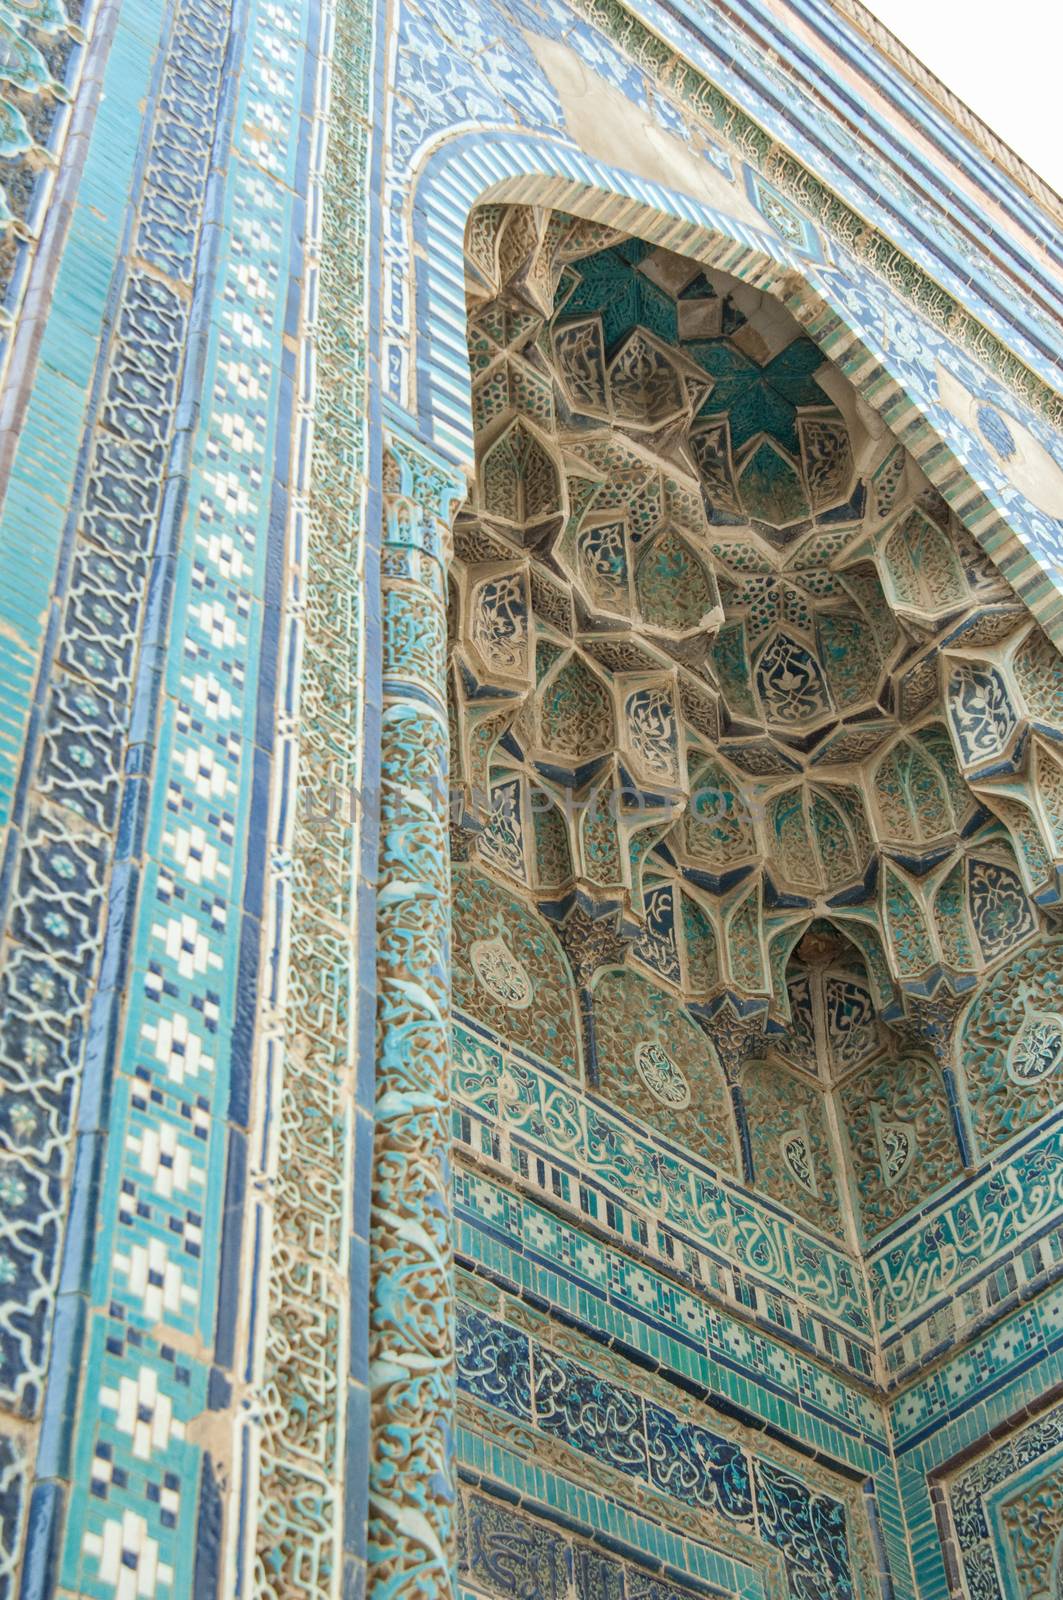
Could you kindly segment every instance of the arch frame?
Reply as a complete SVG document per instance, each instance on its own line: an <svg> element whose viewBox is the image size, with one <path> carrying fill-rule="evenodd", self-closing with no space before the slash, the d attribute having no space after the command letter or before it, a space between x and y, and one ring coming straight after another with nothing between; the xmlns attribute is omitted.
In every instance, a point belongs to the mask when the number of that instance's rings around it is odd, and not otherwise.
<svg viewBox="0 0 1063 1600"><path fill-rule="evenodd" d="M440 654L410 669L411 644L388 640L388 612L399 603L437 609L449 518L459 506L472 466L471 388L464 316L466 227L479 206L501 204L558 209L623 230L732 274L779 299L852 384L864 405L891 428L1058 644L1063 645L1063 596L1035 552L1029 526L1021 536L1012 525L1018 496L988 489L962 463L965 446L956 418L905 386L903 366L875 345L871 327L848 316L831 275L831 246L809 223L804 251L648 180L607 167L550 139L506 135L485 149L480 135L458 134L432 153L421 169L410 214L416 332L409 331L409 365L380 360L390 374L383 429L385 454L405 464L390 488L382 476L385 553L382 586L385 723L393 713L418 732L414 740L384 741L381 773L383 790L406 795L424 784L409 756L412 744L423 738L433 773L432 849L446 851L445 817L439 813L437 787L447 769L444 668ZM447 1494L431 1501L415 1489L418 1528L404 1511L390 1462L383 1476L376 1464L394 1421L395 1373L417 1349L417 1336L380 1310L396 1279L418 1283L418 1293L451 1307L454 1281L446 1244L431 1260L409 1241L422 1217L425 1190L403 1182L402 1172L431 1174L429 1187L445 1216L449 1160L449 1084L440 1058L438 1021L448 1013L449 910L433 920L431 937L404 951L403 985L435 998L439 1016L424 1002L420 1019L436 1042L423 1045L409 1015L400 1021L378 1000L378 1064L403 1054L403 1074L440 1112L420 1120L398 1166L383 1177L375 1160L371 1206L378 1239L389 1233L389 1245L372 1256L370 1385L373 1391L369 1486L399 1552L369 1538L369 1584L393 1594L403 1569L447 1594L454 1527ZM435 1482L454 1471L452 1455L438 1444L451 1436L456 1389L452 1350L444 1338L432 1356L432 1383L422 1386L415 1416L400 1405L405 1433L402 1456L413 1483ZM377 1083L377 1151L394 1102L394 1080L386 1069ZM438 888L412 874L399 849L394 870L405 891L438 902ZM385 939L377 973L377 996L385 994L395 963ZM389 708L389 686L404 681L404 709ZM902 1546L891 1541L890 1560L906 1566ZM402 502L405 532L396 533L395 508Z"/></svg>
<svg viewBox="0 0 1063 1600"><path fill-rule="evenodd" d="M846 256L824 231L802 218L805 239L802 247L681 192L618 168L609 167L552 139L500 132L487 152L477 135L459 132L430 152L416 176L409 225L410 259L414 276L411 323L403 335L409 359L389 362L384 354L390 401L416 421L416 432L443 456L471 471L471 384L464 344L464 319L453 310L464 301L467 223L481 205L518 204L566 211L572 215L617 228L721 270L778 299L850 382L860 400L895 433L1032 613L1063 650L1063 466L1048 493L1059 511L1051 518L1025 492L1033 476L1024 469L1021 486L1007 479L988 440L956 414L967 394L972 418L985 411L984 426L991 428L990 416L1026 435L1039 421L1019 397L939 334L898 293ZM887 319L897 319L892 339ZM1040 448L1030 431L1029 449Z"/></svg>

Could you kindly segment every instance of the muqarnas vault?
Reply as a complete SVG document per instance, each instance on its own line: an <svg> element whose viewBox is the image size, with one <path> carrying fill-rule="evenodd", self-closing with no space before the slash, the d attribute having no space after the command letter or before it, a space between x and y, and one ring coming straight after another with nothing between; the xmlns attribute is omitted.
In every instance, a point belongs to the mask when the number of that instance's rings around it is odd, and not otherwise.
<svg viewBox="0 0 1063 1600"><path fill-rule="evenodd" d="M617 0L313 0L0 0L0 683L0 1600L1057 1600L1063 1592L1063 456L1060 445L1059 199L854 0L621 5Z"/></svg>

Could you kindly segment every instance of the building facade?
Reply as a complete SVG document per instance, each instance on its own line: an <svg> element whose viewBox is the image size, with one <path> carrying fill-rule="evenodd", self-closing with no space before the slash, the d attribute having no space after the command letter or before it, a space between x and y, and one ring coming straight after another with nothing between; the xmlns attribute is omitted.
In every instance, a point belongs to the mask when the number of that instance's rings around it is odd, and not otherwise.
<svg viewBox="0 0 1063 1600"><path fill-rule="evenodd" d="M513 1600L1054 1600L1063 1593L1063 496L1059 199L853 0L286 0L0 0L0 278L0 1599Z"/></svg>

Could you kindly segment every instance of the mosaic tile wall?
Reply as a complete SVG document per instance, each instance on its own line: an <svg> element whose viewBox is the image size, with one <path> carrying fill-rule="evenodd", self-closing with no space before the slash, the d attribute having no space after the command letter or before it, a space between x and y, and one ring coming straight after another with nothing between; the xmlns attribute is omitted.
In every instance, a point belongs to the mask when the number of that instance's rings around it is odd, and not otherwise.
<svg viewBox="0 0 1063 1600"><path fill-rule="evenodd" d="M405 1596L1041 1596L1059 1585L1061 1282L1058 941L1060 676L1059 209L965 117L956 121L830 0L716 7L588 0L408 0L386 11L358 0L0 0L0 831L0 1597Z"/></svg>
<svg viewBox="0 0 1063 1600"><path fill-rule="evenodd" d="M927 1430L936 1432L952 1401L920 1383L926 1365L1002 1317L1019 1294L1014 1241L1025 1244L1024 1299L1053 1280L1043 1243L1059 1221L1056 1187L1022 1130L1049 1138L1060 1025L1053 1008L1056 960L1046 893L1023 876L1024 838L979 773L1032 784L1022 817L1045 803L1044 768L973 758L967 677L981 647L1025 662L1027 618L888 430L869 438L843 384L796 322L733 276L570 215L495 207L475 217L468 244L477 483L454 528L451 636L454 1071L454 1131L471 1176L458 1184L459 1260L619 1352L619 1392L587 1392L568 1374L575 1437L594 1437L600 1459L638 1476L629 1427L654 1444L631 1399L647 1356L716 1406L811 1442L791 1397L835 1424L827 1451L842 1474L858 1464L867 1488L858 1525L877 1542L893 1592L922 1592L955 1575L953 1540L913 1547L911 1531L930 1504L933 1470L898 1474L868 1447L914 1449L913 1397L923 1389ZM459 1385L531 1425L537 1379L517 1379L519 1340L459 1316ZM961 1412L986 1402L1011 1338L988 1364L949 1369ZM571 1489L531 1485L499 1470L496 1484L565 1523ZM828 1571L783 1576L793 1592L852 1592L861 1581L840 1558ZM1054 674L1048 645L1022 680L1043 696ZM631 1313L650 1322L654 1342L631 1334ZM903 664L893 693L879 688L892 660ZM494 1412L480 1410L475 1428L490 1437Z"/></svg>

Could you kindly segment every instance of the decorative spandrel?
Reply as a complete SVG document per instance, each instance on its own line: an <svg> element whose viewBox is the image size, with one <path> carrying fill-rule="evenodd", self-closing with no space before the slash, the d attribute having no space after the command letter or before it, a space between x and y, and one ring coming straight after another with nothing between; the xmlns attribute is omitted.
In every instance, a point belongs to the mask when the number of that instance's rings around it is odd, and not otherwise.
<svg viewBox="0 0 1063 1600"><path fill-rule="evenodd" d="M454 901L451 956L452 992L455 1009L475 1018L500 1035L519 1038L528 1050L567 1073L578 1074L582 1063L571 973L557 935L544 918L496 882L468 866L453 866Z"/></svg>

